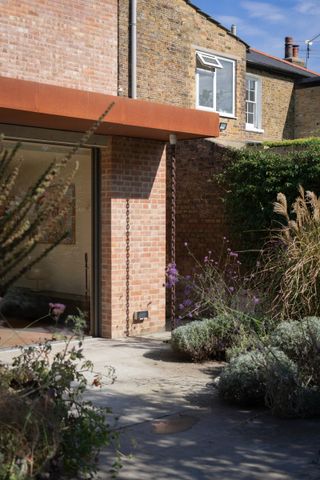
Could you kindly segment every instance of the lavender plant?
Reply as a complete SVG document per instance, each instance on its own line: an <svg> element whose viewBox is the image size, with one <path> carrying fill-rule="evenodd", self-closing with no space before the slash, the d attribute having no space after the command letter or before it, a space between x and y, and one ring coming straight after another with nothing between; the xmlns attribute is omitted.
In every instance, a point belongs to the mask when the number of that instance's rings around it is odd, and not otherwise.
<svg viewBox="0 0 320 480"><path fill-rule="evenodd" d="M180 275L176 265L169 264L167 270L167 288L171 288L173 284L177 286L180 300L178 304L178 321L182 323L192 320L212 317L221 314L228 314L233 312L242 313L248 316L256 317L259 311L260 298L252 286L254 282L254 274L243 274L241 270L241 263L238 252L233 251L230 247L228 238L223 237L221 251L216 255L210 250L201 262L195 257L185 242L186 254L192 257L194 264L194 271L188 275Z"/></svg>

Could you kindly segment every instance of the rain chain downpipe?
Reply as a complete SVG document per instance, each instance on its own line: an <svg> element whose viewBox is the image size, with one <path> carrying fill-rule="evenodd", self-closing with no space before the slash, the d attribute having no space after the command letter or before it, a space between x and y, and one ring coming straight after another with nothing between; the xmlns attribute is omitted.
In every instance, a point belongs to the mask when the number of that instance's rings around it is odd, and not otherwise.
<svg viewBox="0 0 320 480"><path fill-rule="evenodd" d="M169 138L171 151L170 153L171 161L171 249L170 262L172 266L176 266L176 148L177 138L175 134L171 134ZM170 317L171 323L171 330L174 330L176 325L176 289L174 281L171 286L171 313Z"/></svg>

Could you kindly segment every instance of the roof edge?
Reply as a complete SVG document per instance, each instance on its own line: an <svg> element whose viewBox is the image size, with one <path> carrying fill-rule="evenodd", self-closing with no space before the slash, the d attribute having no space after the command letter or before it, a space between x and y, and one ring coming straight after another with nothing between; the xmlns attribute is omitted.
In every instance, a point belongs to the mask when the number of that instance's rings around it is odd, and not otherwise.
<svg viewBox="0 0 320 480"><path fill-rule="evenodd" d="M250 47L249 50L257 53L267 57L283 63L287 65L307 73L318 76L320 77L320 73L316 72L299 65L297 65L293 63L272 55L266 53L254 48Z"/></svg>
<svg viewBox="0 0 320 480"><path fill-rule="evenodd" d="M243 40L239 37L233 34L228 28L224 26L219 22L211 16L195 5L189 0L184 0L185 3L192 8L198 13L203 16L208 20L225 31L229 35L243 44L248 48L246 49L250 48L249 44L248 44Z"/></svg>

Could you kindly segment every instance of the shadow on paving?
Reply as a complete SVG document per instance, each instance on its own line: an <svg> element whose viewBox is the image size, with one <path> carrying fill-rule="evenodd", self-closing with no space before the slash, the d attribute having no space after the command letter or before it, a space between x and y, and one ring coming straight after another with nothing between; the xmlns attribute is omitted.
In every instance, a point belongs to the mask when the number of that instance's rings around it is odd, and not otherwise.
<svg viewBox="0 0 320 480"><path fill-rule="evenodd" d="M121 429L121 451L126 456L131 454L133 458L123 457L123 468L118 479L148 480L152 479L161 480L177 479L186 480L196 479L219 480L320 480L320 472L318 451L320 444L319 433L320 421L284 421L271 418L266 411L253 411L241 410L224 406L215 398L210 412L188 409L181 412L193 416L197 420L189 430L170 434L156 434L153 421L149 421ZM104 451L101 456L100 479L105 478L112 463L109 451ZM145 404L147 399L142 398L140 403ZM170 419L169 415L164 419ZM155 406L157 412L159 407Z"/></svg>
<svg viewBox="0 0 320 480"><path fill-rule="evenodd" d="M242 409L223 404L219 399L212 380L220 373L221 366L213 362L197 365L179 362L168 346L153 341L141 343L138 339L125 344L126 355L119 363L123 366L129 357L132 364L140 366L139 371L130 371L131 364L120 373L116 383L100 392L90 391L89 395L96 405L110 406L121 417L117 426L121 433L121 451L123 455L123 468L119 475L119 480L278 480L320 480L320 420L282 420L271 417L268 411L262 409L254 410ZM189 427L177 432L173 427L166 433L166 428L155 428L155 422L176 421L180 414L191 419ZM98 479L108 478L113 456L109 449L102 452ZM111 346L111 353L124 343ZM156 430L165 432L160 434Z"/></svg>

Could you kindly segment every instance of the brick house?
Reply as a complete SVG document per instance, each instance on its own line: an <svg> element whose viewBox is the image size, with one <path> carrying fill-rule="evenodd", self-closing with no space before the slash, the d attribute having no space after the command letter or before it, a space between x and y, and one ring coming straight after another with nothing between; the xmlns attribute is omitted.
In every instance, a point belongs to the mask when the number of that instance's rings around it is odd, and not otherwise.
<svg viewBox="0 0 320 480"><path fill-rule="evenodd" d="M61 244L33 270L21 279L19 286L74 304L90 295L91 332L95 335L110 337L156 331L165 327L165 313L166 219L166 144L171 133L182 139L218 136L218 118L216 114L156 103L117 97L118 85L118 0L97 0L76 2L31 0L23 0L18 2L2 2L0 6L0 47L1 55L0 78L0 127L9 146L19 140L23 141L24 168L19 191L27 188L29 179L35 179L53 157L63 155L113 101L114 107L93 138L77 155L80 166L74 184L73 208L68 218L71 228L69 241ZM138 311L148 311L148 317L142 323L137 316Z"/></svg>
<svg viewBox="0 0 320 480"><path fill-rule="evenodd" d="M69 219L73 233L68 244L59 245L34 273L25 276L20 285L76 302L85 296L90 295L91 333L111 337L156 331L165 326L165 299L164 276L166 261L166 209L169 168L167 145L170 134L177 136L177 232L178 262L183 259L182 242L187 240L197 246L200 254L208 245L208 238L218 243L224 229L224 217L218 192L206 183L207 177L223 166L223 156L213 139L219 136L221 144L241 145L266 139L294 138L295 133L308 134L301 119L303 108L314 108L308 92L316 96L319 76L297 64L293 51L287 61L276 59L252 49L235 34L185 0L120 0L64 1L23 0L0 3L0 128L9 143L22 138L27 177L35 176L52 155L62 155L81 135L111 102L115 103L113 109L89 144L79 152L80 170L74 185L75 205ZM63 276L58 268L62 263L64 267Z"/></svg>

